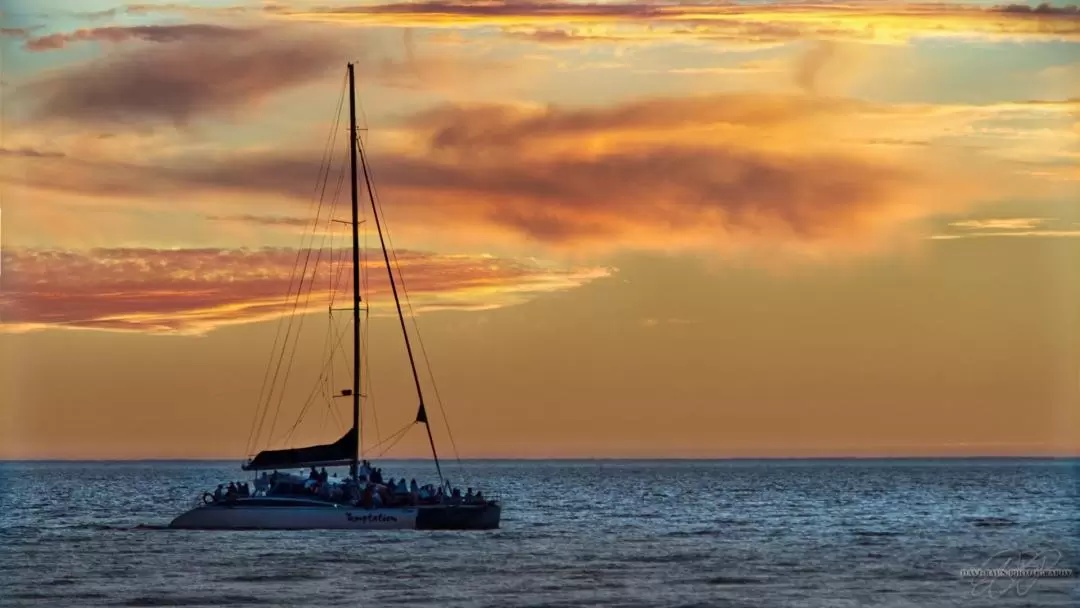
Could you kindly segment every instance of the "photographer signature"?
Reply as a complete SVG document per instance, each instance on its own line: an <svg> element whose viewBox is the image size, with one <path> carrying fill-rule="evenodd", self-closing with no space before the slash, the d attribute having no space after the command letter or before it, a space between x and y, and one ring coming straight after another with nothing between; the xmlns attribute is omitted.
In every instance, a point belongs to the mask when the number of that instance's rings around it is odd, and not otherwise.
<svg viewBox="0 0 1080 608"><path fill-rule="evenodd" d="M984 594L989 598L999 598L1014 590L1017 596L1024 596L1029 592L1039 578L1058 577L1070 577L1074 574L1071 568L1057 568L1063 557L1061 552L1054 548L1040 551L1024 550L1003 550L989 557L980 568L966 568L961 571L961 577L975 579L972 585L972 596L978 596Z"/></svg>

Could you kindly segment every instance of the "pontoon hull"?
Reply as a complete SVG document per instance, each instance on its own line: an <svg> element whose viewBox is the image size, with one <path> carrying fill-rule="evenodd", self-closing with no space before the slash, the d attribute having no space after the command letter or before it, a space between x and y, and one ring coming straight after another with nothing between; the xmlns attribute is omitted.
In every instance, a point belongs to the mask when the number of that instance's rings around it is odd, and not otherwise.
<svg viewBox="0 0 1080 608"><path fill-rule="evenodd" d="M178 529L225 530L294 530L327 529L382 530L410 529L427 530L473 530L496 529L500 526L501 508L497 505L439 505L412 507L368 509L314 501L291 501L276 505L264 500L247 502L242 499L231 503L219 503L197 507L175 518L168 527Z"/></svg>

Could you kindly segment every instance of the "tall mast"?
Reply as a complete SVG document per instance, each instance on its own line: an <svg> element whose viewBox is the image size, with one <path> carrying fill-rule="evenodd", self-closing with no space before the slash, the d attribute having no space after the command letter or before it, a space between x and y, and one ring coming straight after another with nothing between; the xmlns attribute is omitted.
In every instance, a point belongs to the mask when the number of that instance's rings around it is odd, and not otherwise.
<svg viewBox="0 0 1080 608"><path fill-rule="evenodd" d="M355 479L358 472L360 449L360 372L361 368L360 337L360 283L358 193L357 152L358 132L356 119L355 96L354 67L353 63L348 63L350 126L351 200L352 227L353 334L353 375L352 406L353 420L352 431L356 440L356 448L350 468L350 475Z"/></svg>
<svg viewBox="0 0 1080 608"><path fill-rule="evenodd" d="M399 297L386 244L383 233L369 173L364 156L363 148L357 138L356 147L359 151L366 186L369 197L385 263L410 364L416 391L419 401L419 406L415 422L424 422L441 486L443 478L438 457L426 411L423 394Z"/></svg>

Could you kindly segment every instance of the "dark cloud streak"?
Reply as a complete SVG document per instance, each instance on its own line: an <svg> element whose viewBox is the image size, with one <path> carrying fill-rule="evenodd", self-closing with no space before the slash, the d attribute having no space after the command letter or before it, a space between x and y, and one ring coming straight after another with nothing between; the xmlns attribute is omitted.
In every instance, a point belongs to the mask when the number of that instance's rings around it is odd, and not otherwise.
<svg viewBox="0 0 1080 608"><path fill-rule="evenodd" d="M86 63L63 68L27 85L22 93L33 101L33 117L38 120L59 120L118 124L163 121L185 124L199 116L225 113L259 102L275 93L316 80L344 63L347 53L341 43L333 39L296 33L285 28L231 29L214 26L191 26L185 29L159 29L129 28L121 34L116 29L96 30L116 39L120 37L149 38L168 43L118 52Z"/></svg>
<svg viewBox="0 0 1080 608"><path fill-rule="evenodd" d="M34 52L54 50L64 48L68 43L83 42L104 42L117 43L135 40L160 43L174 42L187 39L200 40L207 40L242 36L246 33L251 35L256 32L211 24L181 24L175 25L119 26L80 29L70 32L60 32L29 39L24 45L27 50Z"/></svg>
<svg viewBox="0 0 1080 608"><path fill-rule="evenodd" d="M711 231L716 237L760 238L807 243L860 237L881 226L892 214L905 215L913 206L902 198L920 179L908 170L835 151L810 154L759 149L735 136L713 141L676 139L642 146L613 146L589 154L537 153L546 142L558 144L629 133L686 131L726 124L740 128L771 129L780 134L823 118L840 121L846 113L866 109L865 104L821 98L754 96L715 96L689 99L657 99L597 109L553 108L538 112L494 105L471 108L448 107L419 115L406 123L427 142L427 150L382 152L371 160L379 188L393 199L397 217L410 224L456 226L464 230L486 227L556 246L602 242L625 243L656 230L700 236ZM71 190L99 196L153 196L171 192L231 194L238 198L267 194L308 201L318 169L318 154L300 151L190 158L165 166L122 165L43 159L30 175L36 187Z"/></svg>

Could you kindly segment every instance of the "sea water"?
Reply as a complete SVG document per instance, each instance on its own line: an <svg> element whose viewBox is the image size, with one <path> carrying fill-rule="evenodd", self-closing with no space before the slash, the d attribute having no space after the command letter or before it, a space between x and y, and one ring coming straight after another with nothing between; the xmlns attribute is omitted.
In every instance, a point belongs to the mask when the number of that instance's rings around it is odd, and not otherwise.
<svg viewBox="0 0 1080 608"><path fill-rule="evenodd" d="M169 521L222 481L250 479L235 463L201 462L69 463L0 463L0 606L457 606L480 607L536 606L899 607L992 606L1071 607L1080 605L1080 462L1073 460L969 460L590 461L477 461L443 465L453 484L499 491L505 501L501 530L481 532L356 531L220 532L165 530ZM434 480L432 464L412 461L379 462L388 476Z"/></svg>

